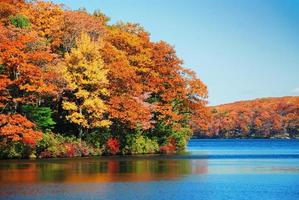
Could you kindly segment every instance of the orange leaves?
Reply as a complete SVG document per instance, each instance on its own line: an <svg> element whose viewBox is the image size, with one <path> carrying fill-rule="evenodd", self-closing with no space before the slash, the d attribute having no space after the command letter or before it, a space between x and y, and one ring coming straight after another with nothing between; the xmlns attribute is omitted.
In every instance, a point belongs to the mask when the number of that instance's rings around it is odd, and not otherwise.
<svg viewBox="0 0 299 200"><path fill-rule="evenodd" d="M148 129L152 127L151 114L152 108L150 104L145 102L140 98L127 96L123 95L124 96L112 96L109 103L110 104L109 109L110 116L112 119L116 119L124 123L124 124L128 124L130 128L136 128L139 123L144 130Z"/></svg>
<svg viewBox="0 0 299 200"><path fill-rule="evenodd" d="M11 81L8 77L4 75L0 75L0 95L1 93L0 98L0 108L1 108L5 107L6 103L7 102L9 101L11 97L7 88L8 88L11 83Z"/></svg>
<svg viewBox="0 0 299 200"><path fill-rule="evenodd" d="M199 100L207 97L208 92L207 87L201 80L197 78L195 72L188 69L182 69L183 75L185 79L185 83L187 84L187 91L189 98L192 98L192 100Z"/></svg>
<svg viewBox="0 0 299 200"><path fill-rule="evenodd" d="M12 5L7 2L3 1L1 1L0 4L0 20L6 23L8 20L9 16L10 16L16 13L16 8Z"/></svg>
<svg viewBox="0 0 299 200"><path fill-rule="evenodd" d="M28 3L22 7L20 12L28 17L32 25L32 28L37 32L40 37L43 37L47 39L51 44L51 46L57 48L61 43L62 33L63 19L62 21L63 15L63 11L59 5L54 4L50 2L36 1L32 1L34 2Z"/></svg>
<svg viewBox="0 0 299 200"><path fill-rule="evenodd" d="M153 44L152 55L153 63L149 82L153 93L157 93L161 98L157 111L160 115L160 117L168 119L169 121L178 122L185 120L189 121L189 123L193 125L202 126L204 121L206 118L207 109L205 107L206 102L204 101L207 96L207 89L201 80L196 78L195 73L182 67L182 61L176 56L175 51L171 46L164 42L161 42Z"/></svg>
<svg viewBox="0 0 299 200"><path fill-rule="evenodd" d="M93 39L91 40L95 40L99 39L99 36L105 32L105 30L104 25L105 21L102 17L92 16L87 13L88 12L82 11L64 11L62 20L61 17L60 20L63 21L62 31L61 44L65 51L68 51L75 46L76 39L80 36L81 33L86 33Z"/></svg>
<svg viewBox="0 0 299 200"><path fill-rule="evenodd" d="M206 109L204 100L207 96L207 87L197 78L194 73L185 69L181 66L183 62L176 56L175 49L165 42L161 42L155 43L150 41L149 34L140 26L136 24L126 24L122 23L111 27L107 32L104 39L106 42L102 49L103 59L110 72L109 76L111 96L109 101L111 118L117 119L135 129L137 123L141 123L143 128L148 128L152 127L156 120L162 121L168 125L180 123L191 120L190 115L194 114L201 119L205 118ZM147 94L148 98L137 102L135 97L140 97ZM200 120L196 120L192 123L201 123Z"/></svg>
<svg viewBox="0 0 299 200"><path fill-rule="evenodd" d="M267 136L285 133L296 134L298 125L295 124L299 122L299 97L283 97L281 98L266 98L249 101L244 101L212 107L212 118L209 127L209 134L214 135L219 135L230 132L231 136L238 135L249 136L247 135L262 136Z"/></svg>
<svg viewBox="0 0 299 200"><path fill-rule="evenodd" d="M28 145L35 145L37 141L41 139L41 132L37 131L34 130L35 125L26 118L19 114L10 114L4 115L6 114L0 114L0 136L12 141L20 141Z"/></svg>
<svg viewBox="0 0 299 200"><path fill-rule="evenodd" d="M123 31L118 27L112 27L112 28L108 30L107 34L105 39L118 49L124 52L128 55L132 55L136 54L140 51L142 47L141 45L141 41L138 36L133 35L127 32Z"/></svg>
<svg viewBox="0 0 299 200"><path fill-rule="evenodd" d="M132 63L131 56L137 56L137 52L143 47L139 46L142 42L139 38L123 31L119 28L113 28L108 32L107 41L103 47L102 50L103 59L109 71L108 77L109 81L109 89L111 96L108 101L109 107L108 111L111 119L117 120L127 125L131 128L135 128L139 123L143 129L148 129L152 126L151 121L152 113L151 115L152 108L150 104L146 102L146 94L144 86L141 82L138 72L140 68Z"/></svg>
<svg viewBox="0 0 299 200"><path fill-rule="evenodd" d="M16 87L18 91L14 90L14 93L12 90L8 90L8 85L6 85L6 91L10 91L9 95L24 102L31 102L35 100L38 96L48 95L55 92L55 87L47 83L46 80L47 75L43 68L47 64L53 59L53 55L49 53L49 49L45 46L40 41L33 32L14 29L10 29L0 25L1 29L0 36L0 49L1 65L3 69L2 72L5 77L10 79L10 85ZM28 93L24 98L21 91L24 91ZM4 99L4 94L1 94L1 99Z"/></svg>

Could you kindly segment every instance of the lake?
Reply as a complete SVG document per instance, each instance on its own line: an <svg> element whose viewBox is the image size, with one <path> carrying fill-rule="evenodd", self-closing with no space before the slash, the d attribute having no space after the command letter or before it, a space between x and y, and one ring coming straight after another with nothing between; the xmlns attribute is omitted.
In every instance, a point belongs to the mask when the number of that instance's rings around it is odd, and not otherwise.
<svg viewBox="0 0 299 200"><path fill-rule="evenodd" d="M197 199L204 200L237 200L241 199L286 200L299 200L299 140L285 140L275 139L267 140L219 139L203 140L194 139L189 142L186 154L176 155L159 155L111 157L68 159L28 160L0 160L0 199L37 199L42 200L47 199L51 200L68 199L89 199L132 200L136 199L189 200Z"/></svg>

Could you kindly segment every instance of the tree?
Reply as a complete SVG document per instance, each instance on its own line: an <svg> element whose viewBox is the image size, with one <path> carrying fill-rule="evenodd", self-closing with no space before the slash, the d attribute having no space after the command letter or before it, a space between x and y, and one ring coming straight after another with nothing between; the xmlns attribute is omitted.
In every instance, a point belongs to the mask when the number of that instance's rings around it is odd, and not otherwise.
<svg viewBox="0 0 299 200"><path fill-rule="evenodd" d="M190 137L190 131L185 131L190 127L191 123L203 126L207 111L205 108L207 92L206 86L197 78L194 73L182 67L182 61L178 58L174 49L170 45L165 42L151 42L149 35L140 25L129 23L119 23L109 28L104 38L106 42L102 50L103 58L105 63L110 70L109 78L110 82L109 88L111 93L111 98L109 98L109 114L114 121L121 124L132 132L140 125L142 129L148 131L144 133L154 133L153 137L163 138L165 135L178 138L179 132L186 136L184 140ZM159 130L159 127L168 126L171 131L165 131ZM172 140L166 138L166 142ZM165 125L158 126L162 123Z"/></svg>
<svg viewBox="0 0 299 200"><path fill-rule="evenodd" d="M46 131L51 130L56 123L53 120L51 116L52 114L52 110L48 107L39 107L30 105L26 105L22 107L22 109L26 116L28 118L36 124L38 129L44 131Z"/></svg>
<svg viewBox="0 0 299 200"><path fill-rule="evenodd" d="M142 41L138 38L139 37L123 31L118 27L111 27L104 38L106 42L102 47L101 51L103 58L105 64L109 70L108 72L110 97L108 102L109 106L108 111L111 119L116 122L115 124L121 123L123 127L121 128L135 129L139 123L143 128L148 129L152 127L151 115L152 107L146 100L148 98L148 94L144 90L137 71L139 67L133 64L128 55L134 56L140 47Z"/></svg>
<svg viewBox="0 0 299 200"><path fill-rule="evenodd" d="M82 32L86 33L90 36L92 40L97 40L105 31L104 25L106 22L106 18L100 15L94 14L96 15L90 16L86 11L82 11L78 10L79 11L64 11L62 20L61 18L58 19L63 21L62 31L61 46L61 50L64 52L68 52L74 47L76 42L76 38L80 37L80 35Z"/></svg>
<svg viewBox="0 0 299 200"><path fill-rule="evenodd" d="M49 50L35 34L35 33L29 30L19 29L20 28L13 29L7 28L0 24L0 53L1 75L4 81L3 82L0 89L6 91L0 94L0 98L1 104L8 105L4 108L10 112L15 112L20 108L19 104L40 104L42 97L54 95L57 88L52 84L47 81L47 73L45 69L48 64L52 61L53 57Z"/></svg>
<svg viewBox="0 0 299 200"><path fill-rule="evenodd" d="M11 24L12 24L16 27L21 28L26 28L30 26L30 22L26 16L18 14L19 15L11 16L9 17Z"/></svg>
<svg viewBox="0 0 299 200"><path fill-rule="evenodd" d="M63 101L63 108L68 112L67 119L71 122L78 125L79 129L79 136L81 137L83 133L83 129L102 127L106 127L110 125L110 121L104 116L107 110L107 106L105 100L109 94L107 87L108 84L107 75L108 70L104 68L103 62L99 52L99 50L101 43L98 41L92 41L90 37L85 33L82 33L76 43L76 48L73 48L70 53L65 54L65 62L62 64L64 68L63 76L67 81L70 93L66 100Z"/></svg>
<svg viewBox="0 0 299 200"><path fill-rule="evenodd" d="M42 133L34 130L35 126L34 124L25 117L19 114L10 114L4 115L6 114L0 114L0 135L1 139L4 139L10 141L19 141L25 144L30 145L32 146L36 144L36 142L40 140L41 138Z"/></svg>
<svg viewBox="0 0 299 200"><path fill-rule="evenodd" d="M20 13L21 13L28 17L32 25L32 28L37 32L39 36L46 39L51 45L52 49L56 50L62 43L62 37L63 33L62 28L64 23L62 19L63 19L63 13L64 13L61 7L61 6L54 4L50 2L37 1L33 1L31 2L26 4L22 6L20 6Z"/></svg>

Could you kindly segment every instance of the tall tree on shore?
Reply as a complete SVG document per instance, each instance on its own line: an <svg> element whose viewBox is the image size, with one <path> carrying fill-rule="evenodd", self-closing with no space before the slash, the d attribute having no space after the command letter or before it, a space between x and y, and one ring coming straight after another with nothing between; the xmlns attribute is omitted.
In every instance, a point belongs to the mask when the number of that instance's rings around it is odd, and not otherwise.
<svg viewBox="0 0 299 200"><path fill-rule="evenodd" d="M105 115L107 108L105 100L109 94L107 87L108 84L107 75L108 70L104 68L104 64L100 55L99 50L101 44L100 41L92 41L88 34L82 33L76 43L76 47L71 50L71 52L65 55L65 60L63 63L64 70L63 75L67 82L69 91L63 103L63 108L68 112L67 119L78 126L79 130L79 136L81 137L85 129L101 127L106 127L110 125L110 122Z"/></svg>
<svg viewBox="0 0 299 200"><path fill-rule="evenodd" d="M5 106L6 111L15 112L19 109L21 104L32 104L39 105L42 97L53 95L56 91L55 85L47 82L47 71L45 70L46 66L50 63L53 58L53 54L51 54L40 38L36 36L35 32L18 28L7 28L0 24L0 60L1 70L0 74L4 81L1 84L1 88L6 92L0 93L0 99Z"/></svg>

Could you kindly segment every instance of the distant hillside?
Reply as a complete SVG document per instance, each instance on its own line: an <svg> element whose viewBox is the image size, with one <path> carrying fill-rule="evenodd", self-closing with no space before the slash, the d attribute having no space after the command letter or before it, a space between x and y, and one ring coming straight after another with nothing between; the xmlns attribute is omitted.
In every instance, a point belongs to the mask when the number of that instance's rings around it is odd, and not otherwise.
<svg viewBox="0 0 299 200"><path fill-rule="evenodd" d="M211 106L211 108L222 109L226 109L231 107L240 106L251 106L257 104L264 104L262 105L269 104L277 104L281 103L294 104L299 103L299 96L287 96L283 97L275 97L259 98L252 100L237 101L232 103L222 104L215 106Z"/></svg>
<svg viewBox="0 0 299 200"><path fill-rule="evenodd" d="M245 101L240 101L232 103L215 106L210 107L211 117L208 128L205 132L199 132L195 135L203 137L237 138L268 138L272 137L285 138L299 137L299 96L289 96L287 97L280 97L276 98L272 97Z"/></svg>

